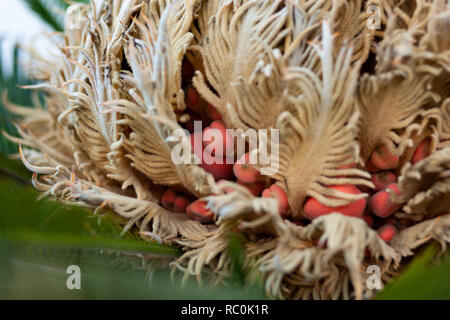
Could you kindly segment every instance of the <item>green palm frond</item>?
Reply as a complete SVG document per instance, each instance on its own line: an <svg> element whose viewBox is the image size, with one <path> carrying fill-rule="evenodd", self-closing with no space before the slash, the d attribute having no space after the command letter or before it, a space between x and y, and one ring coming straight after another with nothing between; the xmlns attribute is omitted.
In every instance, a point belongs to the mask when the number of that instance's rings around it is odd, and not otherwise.
<svg viewBox="0 0 450 320"><path fill-rule="evenodd" d="M9 179L14 181L20 185L25 186L31 186L31 174L23 165L19 160L11 159L6 156L0 152L0 179L5 178ZM0 138L0 142L2 141Z"/></svg>
<svg viewBox="0 0 450 320"><path fill-rule="evenodd" d="M63 31L63 26L62 21L60 15L50 8L56 9L55 5L60 5L60 1L55 1L33 0L24 0L32 12L39 16L41 20L57 31Z"/></svg>
<svg viewBox="0 0 450 320"><path fill-rule="evenodd" d="M2 206L0 213L0 269L5 272L0 272L0 299L7 299L146 299L209 299L213 297L217 299L265 299L261 284L245 286L241 283L209 286L200 288L193 279L189 280L183 288L180 287L181 279L176 275L172 282L166 264L179 254L177 249L155 243L145 242L132 233L121 235L123 221L115 215L92 216L92 212L76 207L68 207L49 200L36 201L37 193L30 187L25 187L0 177L0 202ZM71 291L66 289L66 280L68 276L65 271L69 265L79 265L82 271L82 291ZM240 256L242 252L240 240L235 238L232 245L236 256Z"/></svg>
<svg viewBox="0 0 450 320"><path fill-rule="evenodd" d="M394 278L392 282L388 283L384 289L374 298L378 300L433 300L450 299L450 273L447 271L450 270L450 254L447 252L445 256L436 260L436 256L439 251L439 245L436 243L426 248L423 253L415 258L400 275Z"/></svg>
<svg viewBox="0 0 450 320"><path fill-rule="evenodd" d="M0 217L0 238L6 241L43 248L57 249L72 248L79 250L85 248L103 250L111 250L119 252L135 252L141 254L147 253L174 257L178 256L178 250L168 246L143 241L136 235L128 233L121 237L122 229L120 225L121 220L112 215L93 216L91 212L77 207L70 207L48 200L41 200L36 203L37 193L33 189L24 187L8 180L0 180L0 202L2 206Z"/></svg>
<svg viewBox="0 0 450 320"><path fill-rule="evenodd" d="M4 62L0 54L0 96L6 92L8 93L8 99L20 105L32 105L31 92L29 91L18 88L18 84L28 85L33 83L29 79L25 79L19 62L20 54L20 48L16 45L13 52L13 62L12 74L7 76L4 71L5 67ZM6 132L11 135L16 136L17 131L13 123L14 122L14 118L5 108L3 104L3 99L0 99L0 154L9 155L14 154L18 152L18 147L6 139L2 133ZM0 51L3 51L3 41L0 39Z"/></svg>
<svg viewBox="0 0 450 320"><path fill-rule="evenodd" d="M41 18L41 20L51 27L57 31L63 31L63 18L62 11L68 7L68 3L63 0L24 0L30 9L32 11ZM86 0L76 0L73 2L79 2L86 3L90 1Z"/></svg>

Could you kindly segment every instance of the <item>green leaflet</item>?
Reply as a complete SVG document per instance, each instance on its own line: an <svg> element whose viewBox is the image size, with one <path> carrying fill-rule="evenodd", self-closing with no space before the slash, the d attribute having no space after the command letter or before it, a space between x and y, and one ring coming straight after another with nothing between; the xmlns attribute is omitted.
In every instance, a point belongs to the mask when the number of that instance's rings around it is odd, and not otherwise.
<svg viewBox="0 0 450 320"><path fill-rule="evenodd" d="M265 299L262 288L258 286L245 287L239 284L201 288L191 279L182 289L179 285L181 281L177 276L172 283L165 262L169 262L179 254L177 249L141 240L137 235L128 233L120 238L122 220L115 215L106 214L101 218L93 216L90 211L74 207L69 207L47 200L36 201L37 193L30 187L25 187L6 179L0 179L0 202L2 206L0 213L0 299L188 299ZM82 272L82 290L69 291L66 287L66 268L70 265L79 265ZM151 259L143 260L140 255L151 255ZM235 253L243 249L235 243Z"/></svg>
<svg viewBox="0 0 450 320"><path fill-rule="evenodd" d="M0 94L8 93L8 99L13 102L22 105L31 105L31 92L28 90L24 90L17 87L18 84L31 84L30 80L23 79L22 69L20 71L19 57L20 51L18 47L16 46L13 53L13 63L12 74L7 77L4 72L5 68L4 63L0 55ZM3 99L0 99L0 153L7 155L13 154L18 152L17 146L6 139L3 135L3 131L15 136L18 134L13 123L14 118L5 108L3 104ZM0 50L3 50L3 44L0 39Z"/></svg>
<svg viewBox="0 0 450 320"><path fill-rule="evenodd" d="M57 2L55 1L33 0L24 0L32 12L39 16L41 20L50 26L57 31L63 31L63 26L61 21L61 17L60 17L54 12L49 8L51 8L49 2L54 2L53 5ZM57 1L58 3L61 1Z"/></svg>
<svg viewBox="0 0 450 320"><path fill-rule="evenodd" d="M66 272L66 268L72 263L69 259L67 264L44 261L38 258L25 258L4 254L0 249L0 299L126 299L186 299L190 300L207 299L254 299L263 300L265 297L261 288L248 288L218 285L213 287L199 287L192 279L183 287L179 287L180 279L175 276L175 281L171 282L168 270L153 270L147 274L143 271L124 265L120 267L115 263L109 262L100 267L94 267L85 263L74 260L73 264L79 265L81 269L81 290L67 290L66 281L69 276ZM100 259L93 255L91 259Z"/></svg>
<svg viewBox="0 0 450 320"><path fill-rule="evenodd" d="M377 300L425 300L450 299L450 265L450 255L448 252L440 259L434 263L436 255L439 251L439 247L436 243L429 246L406 267L399 276L395 277L392 282L388 283L385 287L375 298Z"/></svg>
<svg viewBox="0 0 450 320"><path fill-rule="evenodd" d="M111 250L141 253L148 253L173 257L178 255L178 250L172 247L144 241L136 235L128 233L120 237L122 229L119 223L124 222L112 215L93 216L90 211L75 207L68 207L49 200L36 201L38 194L33 189L20 186L16 183L8 180L0 180L0 202L2 206L0 217L0 239L20 244L46 248L60 249L73 248L81 249L85 248L103 250L107 249Z"/></svg>
<svg viewBox="0 0 450 320"><path fill-rule="evenodd" d="M21 161L8 158L8 157L0 152L0 178L8 178L13 180L17 182L22 185L31 185L31 172L27 170Z"/></svg>

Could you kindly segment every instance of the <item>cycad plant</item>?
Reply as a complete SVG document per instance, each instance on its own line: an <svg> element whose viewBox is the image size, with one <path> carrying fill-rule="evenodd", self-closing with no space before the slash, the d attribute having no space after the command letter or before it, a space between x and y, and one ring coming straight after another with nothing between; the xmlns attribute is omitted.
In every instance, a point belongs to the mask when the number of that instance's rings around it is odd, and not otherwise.
<svg viewBox="0 0 450 320"><path fill-rule="evenodd" d="M54 57L36 57L27 71L39 82L26 88L41 91L46 109L29 109L6 101L6 108L22 118L17 122L18 136L6 135L18 145L23 164L33 173L33 185L46 196L94 210L99 217L111 211L126 221L122 231L139 235L144 241L176 247L184 253L170 263L173 272L208 283L224 283L240 272L242 283L262 279L267 296L292 299L372 298L375 288L371 286L370 267L379 268L380 283L387 283L423 244L435 239L444 251L450 238L450 102L450 69L449 6L445 0L324 1L320 0L273 1L257 0L191 0L99 0L67 7L64 32L59 35L59 54ZM230 251L230 236L241 238L243 251ZM243 138L257 132L256 141Z"/></svg>

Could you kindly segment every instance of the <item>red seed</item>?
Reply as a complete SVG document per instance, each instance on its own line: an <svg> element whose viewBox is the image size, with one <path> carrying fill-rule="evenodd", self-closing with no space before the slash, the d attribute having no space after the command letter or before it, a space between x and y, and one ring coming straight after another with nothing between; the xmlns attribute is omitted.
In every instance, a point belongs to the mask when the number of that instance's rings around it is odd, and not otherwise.
<svg viewBox="0 0 450 320"><path fill-rule="evenodd" d="M174 190L170 188L169 188L165 190L161 197L161 199L162 203L166 203L171 202L172 202L172 204L176 197L176 194Z"/></svg>
<svg viewBox="0 0 450 320"><path fill-rule="evenodd" d="M199 199L188 206L186 210L186 214L192 219L199 221L206 224L210 224L214 222L214 213L210 210L207 207L207 203L204 201Z"/></svg>
<svg viewBox="0 0 450 320"><path fill-rule="evenodd" d="M381 170L375 167L371 162L372 161L368 161L365 166L367 171L373 173L375 173L381 171Z"/></svg>
<svg viewBox="0 0 450 320"><path fill-rule="evenodd" d="M188 83L191 82L194 75L194 68L190 62L186 59L184 59L182 65L182 78L184 83Z"/></svg>
<svg viewBox="0 0 450 320"><path fill-rule="evenodd" d="M399 164L399 157L397 156L392 155L389 150L384 144L376 149L375 150L372 155L370 159L371 164L376 168L380 169L381 170L388 170L397 168Z"/></svg>
<svg viewBox="0 0 450 320"><path fill-rule="evenodd" d="M197 113L193 112L192 112L188 115L190 115L190 119L184 124L184 127L191 133L195 132L194 131L194 122L196 121L200 121L202 120L200 116Z"/></svg>
<svg viewBox="0 0 450 320"><path fill-rule="evenodd" d="M368 215L364 215L363 218L367 224L368 226L372 228L374 225L374 219L373 217Z"/></svg>
<svg viewBox="0 0 450 320"><path fill-rule="evenodd" d="M226 161L228 159L218 156L212 156L205 147L203 154L203 160L199 167L203 168L207 172L213 175L216 181L223 179L227 180L231 180L233 177L233 164L227 164Z"/></svg>
<svg viewBox="0 0 450 320"><path fill-rule="evenodd" d="M391 216L389 217L384 219L385 224L387 224L396 225L397 221L395 217Z"/></svg>
<svg viewBox="0 0 450 320"><path fill-rule="evenodd" d="M404 227L408 227L412 225L413 223L413 221L409 219L405 218L401 218L399 219L401 223Z"/></svg>
<svg viewBox="0 0 450 320"><path fill-rule="evenodd" d="M211 174L212 174L216 181L222 179L229 180L233 178L233 165L231 164L226 164L224 158L223 163L224 164L216 164L218 163L209 164L203 163L199 166L201 167L207 172Z"/></svg>
<svg viewBox="0 0 450 320"><path fill-rule="evenodd" d="M262 192L264 189L264 185L263 183L258 181L253 183L246 183L242 181L238 180L238 184L239 184L245 187L255 196L260 196Z"/></svg>
<svg viewBox="0 0 450 320"><path fill-rule="evenodd" d="M428 157L431 153L431 139L429 138L421 142L420 144L415 151L412 160L412 164L415 164L424 159Z"/></svg>
<svg viewBox="0 0 450 320"><path fill-rule="evenodd" d="M372 174L371 180L375 186L375 190L378 191L382 190L389 186L391 184L396 182L397 181L397 177L395 173L388 171L385 171L381 172Z"/></svg>
<svg viewBox="0 0 450 320"><path fill-rule="evenodd" d="M340 166L339 169L349 169L356 168L356 163L351 163L349 164Z"/></svg>
<svg viewBox="0 0 450 320"><path fill-rule="evenodd" d="M362 217L364 210L366 206L366 199L360 199L351 203L347 205L334 208L324 205L314 198L309 198L306 202L304 207L304 211L308 218L312 219L335 212L338 212L342 214L347 216L358 217ZM356 195L362 193L358 188L352 185L339 185L335 186L331 186L328 188L335 190Z"/></svg>
<svg viewBox="0 0 450 320"><path fill-rule="evenodd" d="M197 132L190 135L190 139L193 153L202 161L199 165L202 168L207 172L213 175L216 180L224 179L228 180L233 177L233 164L227 164L226 161L228 159L221 157L217 156L213 156L203 147L202 138L202 133ZM195 150L195 146L197 146L197 150Z"/></svg>
<svg viewBox="0 0 450 320"><path fill-rule="evenodd" d="M286 193L282 188L275 184L266 189L262 192L262 197L265 198L274 198L278 200L278 209L279 213L283 215L284 214L289 210L289 206L287 197Z"/></svg>
<svg viewBox="0 0 450 320"><path fill-rule="evenodd" d="M357 167L357 164L355 163L348 163L350 164L343 165L339 167L340 170L344 170L353 169ZM348 177L345 175L343 175L338 177L343 178Z"/></svg>
<svg viewBox="0 0 450 320"><path fill-rule="evenodd" d="M245 183L253 183L257 181L260 177L260 172L256 169L250 164L250 153L246 153L234 164L233 169L234 175L241 181Z"/></svg>
<svg viewBox="0 0 450 320"><path fill-rule="evenodd" d="M174 190L169 188L169 189L166 190L161 197L160 201L161 201L163 207L168 210L172 210L176 197Z"/></svg>
<svg viewBox="0 0 450 320"><path fill-rule="evenodd" d="M401 193L399 189L397 184L390 184L387 188L375 194L370 200L369 204L371 209L375 215L382 218L386 218L388 217L397 211L402 207L402 204L393 203L390 198L389 193L385 190L389 189L393 190L396 195L400 195Z"/></svg>
<svg viewBox="0 0 450 320"><path fill-rule="evenodd" d="M186 197L182 197L182 196L177 197L175 192L174 190L169 188L165 191L161 197L161 202L163 207L168 210L176 212L185 212L185 210L190 201Z"/></svg>
<svg viewBox="0 0 450 320"><path fill-rule="evenodd" d="M186 197L177 197L174 202L173 205L173 211L176 212L185 212L186 209L190 202Z"/></svg>
<svg viewBox="0 0 450 320"><path fill-rule="evenodd" d="M232 154L234 150L234 144L232 135L226 132L226 128L223 122L216 120L211 123L210 127L205 128L203 132L203 139L205 150L213 156L226 156Z"/></svg>
<svg viewBox="0 0 450 320"><path fill-rule="evenodd" d="M397 233L397 229L392 225L390 224L385 224L385 225L378 229L377 232L380 238L383 240L387 243L389 243L394 237Z"/></svg>
<svg viewBox="0 0 450 320"><path fill-rule="evenodd" d="M212 120L217 120L221 121L222 119L222 117L218 110L212 105L208 103L207 106L207 112L209 116Z"/></svg>
<svg viewBox="0 0 450 320"><path fill-rule="evenodd" d="M187 90L186 101L186 105L191 109L195 111L199 111L197 109L199 102L199 94L193 86L189 86Z"/></svg>

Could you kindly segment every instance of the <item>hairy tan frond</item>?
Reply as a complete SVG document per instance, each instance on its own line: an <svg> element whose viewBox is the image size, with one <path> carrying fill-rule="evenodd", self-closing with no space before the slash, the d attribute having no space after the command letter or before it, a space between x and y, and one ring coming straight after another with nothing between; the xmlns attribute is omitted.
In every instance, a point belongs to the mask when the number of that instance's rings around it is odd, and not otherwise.
<svg viewBox="0 0 450 320"><path fill-rule="evenodd" d="M399 188L403 194L399 196L393 196L394 200L399 203L406 203L402 210L406 213L398 216L403 216L420 222L424 217L429 218L449 212L450 206L450 148L446 148L435 152L427 158L414 165L406 164L402 169L402 173L398 181Z"/></svg>
<svg viewBox="0 0 450 320"><path fill-rule="evenodd" d="M109 101L110 106L116 104L122 107L111 108L111 112L117 111L126 117L122 122L130 128L131 132L126 140L130 153L127 157L132 160L132 165L159 184L174 185L182 185L192 193L201 196L210 194L214 183L213 177L194 164L178 165L172 160L172 148L178 144L170 140L173 131L183 129L177 122L177 118L170 100L175 93L174 89L169 88L169 84L176 82L181 83L180 77L173 72L173 60L181 63L183 52L173 51L179 39L173 39L169 31L170 18L181 9L173 4L165 8L158 23L144 18L146 25L138 23L145 40L132 39L129 49L129 60L134 76L133 82L138 90L130 93L137 103L124 100L120 101ZM192 12L187 9L180 14L192 16ZM182 143L190 145L185 138Z"/></svg>
<svg viewBox="0 0 450 320"><path fill-rule="evenodd" d="M245 241L245 266L249 283L262 279L268 296L289 299L370 299L376 292L368 286L369 267L380 266L380 282L386 283L405 265L401 258L413 254L422 244L435 239L445 251L450 238L450 10L447 0L91 0L89 4L72 4L66 12L65 31L51 39L57 46L55 54L42 56L33 48L27 70L40 83L23 88L32 90L36 110L10 103L4 94L4 106L20 118L16 123L18 137L4 135L19 146L19 158L33 174L32 184L45 196L92 209L96 215L111 209L125 225L122 232L134 232L146 239L179 247L185 253L171 264L174 271L184 272L184 280L193 275L199 282L224 283L232 273L232 255L227 251L231 233L239 233ZM237 129L234 137L247 138L257 130L258 147L246 142L250 155L260 154L255 164L198 163L198 150L192 152L190 140L200 134L190 124L199 117L202 121L203 149L213 146L205 138L213 128ZM269 151L270 167L265 167L264 148ZM393 159L385 152L372 153L380 147L389 149ZM241 152L239 142L225 149ZM227 152L222 160L236 160ZM218 180L224 170L226 179Z"/></svg>
<svg viewBox="0 0 450 320"><path fill-rule="evenodd" d="M341 184L358 184L372 186L367 180L368 174L358 169L339 169L345 165L359 161L359 147L356 142L357 124L359 117L359 113L354 104L353 95L356 84L358 70L351 67L351 50L342 49L335 61L332 54L333 46L332 35L326 22L323 27L322 46L319 53L322 66L322 77L320 78L310 70L305 68L292 68L288 73L303 94L290 98L296 109L295 113L284 112L280 117L278 126L281 130L280 145L280 167L279 174L275 176L286 189L291 209L295 218L301 218L306 197L311 196L328 206L337 207L365 197L364 194L356 196L330 189L325 186Z"/></svg>
<svg viewBox="0 0 450 320"><path fill-rule="evenodd" d="M363 75L358 88L358 101L361 112L361 116L359 138L361 146L361 157L366 162L372 153L378 146L385 144L393 155L401 155L408 146L412 146L411 136L415 133L419 134L426 128L429 118L435 111L425 108L430 103L436 102L440 99L427 88L432 75L418 71L419 67L413 68L406 66L399 66L395 71L374 75Z"/></svg>
<svg viewBox="0 0 450 320"><path fill-rule="evenodd" d="M324 277L335 268L336 259L341 253L345 259L341 262L349 271L350 280L355 288L357 297L362 298L363 286L360 269L365 256L366 248L369 248L374 258L383 257L385 261L384 269L389 267L390 263L398 263L399 258L395 251L384 243L373 230L369 229L361 219L347 217L335 213L314 220L310 226L300 227L289 222L279 235L276 246L270 254L266 254L258 263L264 274L268 272L269 276L266 281L266 289L273 295L284 292L279 288L285 280L289 281L289 277L298 277L297 282L307 283L311 284ZM319 246L313 246L312 242L319 240ZM337 277L342 277L339 271ZM326 248L320 246L326 244ZM326 298L326 292L322 298Z"/></svg>
<svg viewBox="0 0 450 320"><path fill-rule="evenodd" d="M147 43L155 41L156 34L151 34L158 31L158 39L164 38L160 43L160 47L155 50L165 50L157 53L162 57L168 61L160 61L156 59L157 55L153 54L154 65L157 66L162 63L166 63L164 73L159 74L153 74L153 76L162 76L165 82L164 89L164 94L176 109L181 110L185 110L184 99L184 94L181 85L181 70L183 58L194 37L190 30L193 20L201 1L197 0L182 1L178 0L151 0L148 5L143 7L140 19L135 22L139 25L140 37ZM166 20L161 24L162 19Z"/></svg>
<svg viewBox="0 0 450 320"><path fill-rule="evenodd" d="M44 195L55 197L63 201L72 202L96 209L96 212L100 210L109 208L123 217L129 219L124 231L125 232L135 224L139 224L140 232L143 234L144 238L150 235L156 235L157 239L170 244L174 243L190 246L211 236L212 234L206 227L182 214L170 212L162 208L157 204L151 201L141 200L125 195L119 194L118 189L111 188L110 190L100 187L88 181L76 177L75 173L62 166L52 167L50 163L45 163L46 166L30 164L23 154L23 160L30 170L34 172L33 183L36 188L44 193ZM38 174L44 174L39 181ZM152 240L156 240L153 236Z"/></svg>
<svg viewBox="0 0 450 320"><path fill-rule="evenodd" d="M262 118L258 113L264 112L260 109L256 110L251 106L241 106L239 111L239 104L234 89L235 85L242 81L249 81L254 73L258 71L258 66L265 67L273 49L280 45L287 33L284 29L287 17L287 12L286 8L279 9L282 2L278 0L274 1L248 1L240 6L228 1L221 1L218 12L210 22L211 24L206 37L203 41L204 45L198 49L204 61L205 75L198 73L194 79L194 85L203 97L217 108L223 118L226 125L232 128L242 128L241 122L248 119L253 124ZM254 105L256 102L251 101L247 102ZM214 92L210 89L209 85L213 88ZM267 110L271 110L269 105ZM265 107L264 103L261 107Z"/></svg>
<svg viewBox="0 0 450 320"><path fill-rule="evenodd" d="M203 61L201 55L201 49L204 44L204 40L208 33L210 28L213 24L212 18L217 14L221 0L211 0L209 1L201 1L200 8L197 16L191 26L191 31L194 36L193 42L186 53L186 56L193 65L195 70L201 70L202 73L204 73Z"/></svg>
<svg viewBox="0 0 450 320"><path fill-rule="evenodd" d="M333 1L333 6L331 12L332 21L334 21L333 29L338 33L335 39L335 54L338 55L340 46L348 46L353 48L352 57L352 61L360 64L364 63L368 56L372 39L376 26L371 25L368 20L371 14L363 5L364 1L358 0L354 1Z"/></svg>
<svg viewBox="0 0 450 320"><path fill-rule="evenodd" d="M391 247L402 256L411 256L414 252L412 251L432 239L437 240L441 244L443 253L446 250L448 241L450 243L450 215L448 214L429 220L424 221L400 232L393 240L391 244Z"/></svg>
<svg viewBox="0 0 450 320"><path fill-rule="evenodd" d="M441 120L439 128L439 143L437 148L440 149L447 148L445 147L450 147L450 98L448 98L442 103L440 111L441 119Z"/></svg>

